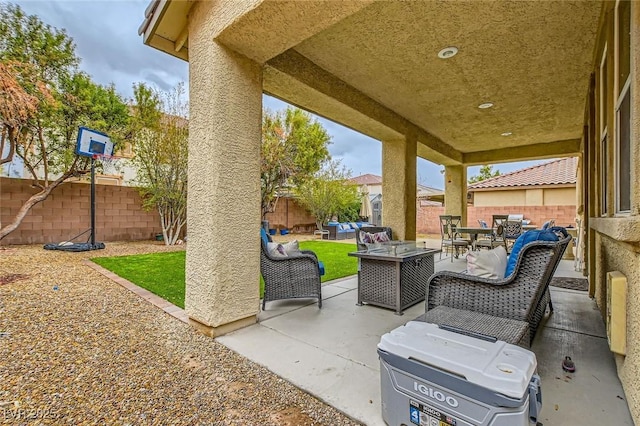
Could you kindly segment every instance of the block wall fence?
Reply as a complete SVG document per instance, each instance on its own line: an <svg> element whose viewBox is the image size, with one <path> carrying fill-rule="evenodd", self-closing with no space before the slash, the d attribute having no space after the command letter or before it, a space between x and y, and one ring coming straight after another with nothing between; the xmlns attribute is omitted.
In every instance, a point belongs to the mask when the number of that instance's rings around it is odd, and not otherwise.
<svg viewBox="0 0 640 426"><path fill-rule="evenodd" d="M65 241L90 228L90 185L86 183L67 182L54 189L47 199L33 207L16 230L0 241L0 245L19 244L40 244ZM162 233L158 212L154 210L148 211L143 210L140 197L136 189L131 187L107 185L96 185L96 241L119 241L150 240L154 238L156 233ZM0 178L0 224L4 226L13 219L24 202L38 190L31 187L31 180L7 178ZM87 241L88 234L76 241Z"/></svg>
<svg viewBox="0 0 640 426"><path fill-rule="evenodd" d="M557 226L575 226L576 207L572 205L563 205L559 206L517 206L483 207L468 206L467 216L469 227L478 225L477 219L482 219L490 224L493 214L523 214L525 219L530 220L532 224L540 226L549 219L554 219ZM281 229L286 228L291 230L295 233L311 233L315 228L315 218L293 199L284 198L279 200L275 212L266 214L266 218L270 223L270 228ZM444 206L421 206L418 200L416 204L417 212L417 234L440 234L439 227L439 216L444 214Z"/></svg>
<svg viewBox="0 0 640 426"><path fill-rule="evenodd" d="M269 221L270 228L279 229L288 229L295 233L312 233L316 228L315 221L315 217L308 212L305 208L298 204L296 200L292 198L280 198L273 213L267 213L265 220Z"/></svg>
<svg viewBox="0 0 640 426"><path fill-rule="evenodd" d="M493 214L523 214L525 219L530 220L533 225L542 226L548 219L554 219L557 226L576 226L576 207L569 205L564 205L560 206L512 206L490 207L480 207L468 206L467 215L467 226L479 226L478 219L484 219L490 226ZM417 234L440 234L439 225L439 216L444 214L444 207L436 206L420 206L419 201L417 204Z"/></svg>
<svg viewBox="0 0 640 426"><path fill-rule="evenodd" d="M39 244L64 241L90 228L90 184L74 182L64 184L55 189L45 201L34 206L17 229L0 241L0 245L19 244ZM143 211L140 197L136 189L131 187L108 185L96 185L96 215L97 241L119 241L152 240L157 233L161 233L160 221L157 211ZM468 206L468 226L476 226L478 219L483 219L489 223L493 214L522 214L534 224L540 226L549 219L555 219L556 224L562 226L575 226L576 206L528 206L478 207ZM275 212L265 215L271 228L280 229L286 228L295 233L312 233L315 228L315 218L293 199L281 198L278 203ZM31 187L31 181L23 179L0 178L0 225L5 225L14 218L21 206L36 190ZM439 215L444 214L444 206L421 206L417 200L417 234L439 234Z"/></svg>

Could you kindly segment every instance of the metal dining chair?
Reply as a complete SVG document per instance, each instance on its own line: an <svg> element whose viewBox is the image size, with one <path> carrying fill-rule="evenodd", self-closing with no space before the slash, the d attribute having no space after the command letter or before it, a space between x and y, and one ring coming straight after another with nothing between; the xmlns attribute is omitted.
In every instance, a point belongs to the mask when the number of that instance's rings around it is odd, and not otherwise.
<svg viewBox="0 0 640 426"><path fill-rule="evenodd" d="M476 243L476 248L483 248L492 249L502 244L506 250L505 231L505 226L509 215L493 215L492 220L492 227L493 231L489 238L483 239L479 239Z"/></svg>
<svg viewBox="0 0 640 426"><path fill-rule="evenodd" d="M523 233L522 220L507 220L504 227L504 232L505 248L509 254L516 239Z"/></svg>

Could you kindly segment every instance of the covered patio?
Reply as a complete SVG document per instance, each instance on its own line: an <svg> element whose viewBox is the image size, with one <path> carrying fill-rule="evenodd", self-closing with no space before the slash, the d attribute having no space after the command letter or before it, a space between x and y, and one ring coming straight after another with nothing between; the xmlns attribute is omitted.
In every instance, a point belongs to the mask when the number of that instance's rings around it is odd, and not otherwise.
<svg viewBox="0 0 640 426"><path fill-rule="evenodd" d="M368 305L356 306L357 277L350 277L323 285L323 308L319 310L315 301L292 300L268 303L267 310L259 313L259 323L220 337L215 340L270 370L351 417L369 426L382 426L379 364L376 347L382 335L424 313L424 303L416 304L399 317L391 310ZM543 326L538 332L531 348L536 354L542 382L543 408L539 422L547 426L585 424L633 425L622 386L616 374L614 359L608 348L605 327L594 303L585 292L551 287L555 312L543 320ZM450 262L448 257L436 262L436 270L464 271L466 264L462 258ZM554 276L581 277L573 268L573 261L563 260ZM576 373L565 373L560 363L568 354L576 363Z"/></svg>
<svg viewBox="0 0 640 426"><path fill-rule="evenodd" d="M624 385L633 419L640 420L639 333L640 311L632 308L640 301L640 140L640 3L627 1L428 1L404 2L382 1L204 1L152 0L140 29L144 43L189 62L190 82L188 227L186 312L193 327L210 336L220 336L258 322L275 324L281 317L265 319L259 311L260 145L262 95L269 94L382 141L383 226L392 227L395 239L416 239L416 162L419 157L444 166L445 214L462 216L462 224L467 224L467 166L570 156L579 157L575 215L583 226L584 259L590 287L587 311L608 320L608 272L614 272L624 284L624 318L615 329L622 338L611 365ZM550 337L539 356L563 349L563 338L552 338L554 327L544 328ZM595 397L584 400L577 411L614 407ZM577 330L599 337L603 334L576 317ZM580 311L581 301L569 298L566 311ZM233 244L211 244L227 240L229 228L235 229ZM594 376L604 367L594 362Z"/></svg>

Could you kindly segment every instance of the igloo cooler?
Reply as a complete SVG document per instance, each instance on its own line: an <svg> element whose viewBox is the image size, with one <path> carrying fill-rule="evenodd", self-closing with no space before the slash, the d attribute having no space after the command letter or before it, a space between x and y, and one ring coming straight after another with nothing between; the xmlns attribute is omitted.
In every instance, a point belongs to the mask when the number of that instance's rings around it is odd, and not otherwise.
<svg viewBox="0 0 640 426"><path fill-rule="evenodd" d="M523 348L493 339L451 331L430 323L412 321L382 336L378 349L380 360L382 415L388 425L453 426L528 426L536 423L541 404L540 378L535 374L537 365L535 354Z"/></svg>

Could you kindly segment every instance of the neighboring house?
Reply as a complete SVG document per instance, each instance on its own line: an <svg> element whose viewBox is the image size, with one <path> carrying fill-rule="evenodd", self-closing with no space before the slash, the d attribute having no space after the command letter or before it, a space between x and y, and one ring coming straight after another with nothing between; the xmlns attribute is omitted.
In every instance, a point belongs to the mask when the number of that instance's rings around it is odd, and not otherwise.
<svg viewBox="0 0 640 426"><path fill-rule="evenodd" d="M382 177L377 175L371 174L364 174L350 179L348 181L361 186L366 184L370 194L382 194Z"/></svg>
<svg viewBox="0 0 640 426"><path fill-rule="evenodd" d="M570 225L575 226L576 208L577 157L569 157L548 162L511 172L475 183L468 186L469 197L473 206L468 209L468 224L475 224L477 219L483 219L489 222L492 214L510 213L517 214L524 214L525 219L531 220L532 224L541 225L547 220L554 219L556 224L566 226Z"/></svg>
<svg viewBox="0 0 640 426"><path fill-rule="evenodd" d="M571 157L551 161L515 171L469 185L468 190L467 225L476 226L480 218L490 224L493 214L521 214L534 225L540 226L552 218L557 225L576 227L576 206L577 158ZM417 232L421 234L440 234L439 215L446 214L442 203L436 202L439 196L435 195L430 198L419 196L417 206Z"/></svg>
<svg viewBox="0 0 640 426"><path fill-rule="evenodd" d="M417 193L417 197L421 204L422 205L433 205L442 206L444 203L444 191L441 189L426 186L418 184Z"/></svg>
<svg viewBox="0 0 640 426"><path fill-rule="evenodd" d="M369 199L372 215L369 219L369 222L377 226L381 226L382 222L382 177L374 174L365 174L350 179L349 181L360 186L359 191L362 191L365 186L369 193Z"/></svg>
<svg viewBox="0 0 640 426"><path fill-rule="evenodd" d="M134 183L137 173L130 161L134 154L131 142L126 142L125 147L114 153L114 159L110 162L105 162L102 166L96 170L95 178L96 184L109 185L135 186ZM14 155L12 161L4 165L0 169L0 177L6 177L20 179L32 179L32 175L24 166L23 160L17 155ZM67 182L90 182L90 174L81 177L68 179ZM39 178L43 178L44 174L39 168L37 174ZM60 175L53 175L49 177L55 179ZM3 152L3 156L8 154ZM8 151L8 147L4 151Z"/></svg>
<svg viewBox="0 0 640 426"><path fill-rule="evenodd" d="M351 182L360 185L367 185L369 192L370 199L373 215L370 219L371 223L382 226L382 185L383 177L372 174L365 174L350 179ZM417 198L419 201L419 205L442 206L444 199L444 191L433 187L417 184Z"/></svg>

